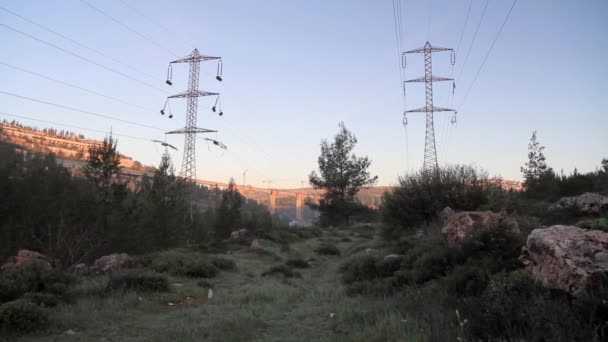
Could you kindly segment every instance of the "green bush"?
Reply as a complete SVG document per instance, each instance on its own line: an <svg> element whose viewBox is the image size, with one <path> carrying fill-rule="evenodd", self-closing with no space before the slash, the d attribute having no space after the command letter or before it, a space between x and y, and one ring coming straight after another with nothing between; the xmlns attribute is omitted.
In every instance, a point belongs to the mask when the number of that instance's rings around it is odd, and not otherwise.
<svg viewBox="0 0 608 342"><path fill-rule="evenodd" d="M336 256L341 254L340 250L335 245L327 243L322 243L322 244L318 246L315 250L316 253L322 255L332 255Z"/></svg>
<svg viewBox="0 0 608 342"><path fill-rule="evenodd" d="M107 292L120 291L133 290L141 292L163 292L169 290L169 282L166 276L153 273L131 270L112 274L107 284L106 290Z"/></svg>
<svg viewBox="0 0 608 342"><path fill-rule="evenodd" d="M571 298L566 292L545 289L534 283L533 279L528 271L521 269L510 273L501 272L493 276L476 305L463 310L465 317L471 317L469 328L469 332L475 339L490 340L498 339L536 341L591 341L592 327L573 311L570 304Z"/></svg>
<svg viewBox="0 0 608 342"><path fill-rule="evenodd" d="M371 255L358 255L348 260L340 266L339 270L342 274L342 282L346 284L350 284L358 281L371 280L379 278L379 274L376 268L376 263L380 260L376 257Z"/></svg>
<svg viewBox="0 0 608 342"><path fill-rule="evenodd" d="M49 323L49 318L47 313L43 309L27 300L19 299L14 301L8 302L0 305L0 324L1 330L10 333L26 333L44 329Z"/></svg>
<svg viewBox="0 0 608 342"><path fill-rule="evenodd" d="M489 281L488 273L481 267L472 265L467 265L465 264L454 268L445 279L447 291L449 295L456 298L469 297L479 297L485 289Z"/></svg>
<svg viewBox="0 0 608 342"><path fill-rule="evenodd" d="M418 239L416 245L401 241L398 248L404 253L401 269L395 273L400 283L409 284L422 284L429 281L449 276L455 281L469 283L470 288L464 291L476 292L484 289L484 278L491 274L502 271L511 271L521 266L518 259L524 242L521 236L511 232L510 226L501 221L497 226L483 230L470 239L459 245L449 245L440 239L433 236ZM454 269L459 265L466 265L467 268ZM482 269L487 275L482 275ZM464 274L451 274L455 272Z"/></svg>
<svg viewBox="0 0 608 342"><path fill-rule="evenodd" d="M56 295L48 293L27 293L20 298L27 300L39 306L44 307L53 307L58 305L62 300Z"/></svg>
<svg viewBox="0 0 608 342"><path fill-rule="evenodd" d="M290 231L296 234L299 239L309 239L317 237L322 236L322 230L318 227L297 227L290 230Z"/></svg>
<svg viewBox="0 0 608 342"><path fill-rule="evenodd" d="M285 262L286 265L290 267L297 268L308 268L310 267L310 263L302 259L290 259Z"/></svg>
<svg viewBox="0 0 608 342"><path fill-rule="evenodd" d="M44 265L38 262L33 261L24 264L18 267L6 271L0 272L0 303L6 302L17 299L26 293L46 293L53 294L59 297L65 297L70 285L75 281L75 277L61 271L49 269Z"/></svg>
<svg viewBox="0 0 608 342"><path fill-rule="evenodd" d="M284 276L286 278L301 278L301 274L299 272L295 271L290 267L286 265L276 265L261 274L263 277L280 274Z"/></svg>
<svg viewBox="0 0 608 342"><path fill-rule="evenodd" d="M364 295L383 296L388 295L394 292L397 288L394 278L390 277L387 278L377 279L373 281L368 281L364 280L351 283L346 286L346 294L350 296L359 295Z"/></svg>
<svg viewBox="0 0 608 342"><path fill-rule="evenodd" d="M389 226L384 232L386 238L390 240L400 237L403 232L436 219L439 212L448 206L455 210L476 210L481 207L489 204L492 198L496 197L495 193L503 191L489 181L487 173L480 169L464 165L454 165L439 169L437 172L426 172L422 171L400 178L398 186L383 195L383 204L381 210L383 222Z"/></svg>
<svg viewBox="0 0 608 342"><path fill-rule="evenodd" d="M221 257L214 257L212 260L212 264L216 267L221 270L229 271L236 270L236 264L233 260Z"/></svg>
<svg viewBox="0 0 608 342"><path fill-rule="evenodd" d="M154 271L164 273L169 273L180 276L207 278L216 276L219 272L218 268L211 263L206 256L199 253L192 252L170 251L159 253L152 261L150 266Z"/></svg>
<svg viewBox="0 0 608 342"><path fill-rule="evenodd" d="M603 231L608 232L608 220L605 218L600 218L596 219L588 219L582 220L576 223L576 226L587 229L595 230L599 230Z"/></svg>

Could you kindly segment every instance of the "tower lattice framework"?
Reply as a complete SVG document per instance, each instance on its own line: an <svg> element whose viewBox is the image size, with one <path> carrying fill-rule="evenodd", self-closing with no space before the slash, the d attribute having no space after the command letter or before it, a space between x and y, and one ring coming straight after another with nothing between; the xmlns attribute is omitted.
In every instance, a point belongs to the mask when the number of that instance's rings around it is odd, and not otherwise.
<svg viewBox="0 0 608 342"><path fill-rule="evenodd" d="M189 63L189 71L188 90L168 97L168 99L177 98L187 98L186 123L184 128L166 133L169 134L185 134L184 149L180 176L188 181L193 181L196 177L196 134L201 133L209 133L217 131L197 127L198 98L202 96L218 96L219 93L200 91L199 89L200 61L219 60L221 57L208 56L200 54L197 48L190 55L180 59L170 62L170 64L185 63Z"/></svg>
<svg viewBox="0 0 608 342"><path fill-rule="evenodd" d="M427 41L424 47L404 52L404 54L415 53L424 53L425 72L425 76L405 81L406 82L425 82L425 98L426 102L425 107L422 107L405 111L405 114L410 113L426 113L426 131L425 138L424 161L423 169L426 171L433 170L437 170L438 166L434 125L434 112L455 111L451 109L433 106L433 83L440 81L454 81L450 78L433 76L432 71L432 52L452 51L452 65L455 60L453 49L433 46Z"/></svg>

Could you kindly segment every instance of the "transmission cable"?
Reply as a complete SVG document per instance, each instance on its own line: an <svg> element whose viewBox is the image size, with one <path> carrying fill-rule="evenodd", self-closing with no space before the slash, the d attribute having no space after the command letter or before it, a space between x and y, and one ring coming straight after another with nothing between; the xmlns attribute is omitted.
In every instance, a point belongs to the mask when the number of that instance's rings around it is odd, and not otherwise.
<svg viewBox="0 0 608 342"><path fill-rule="evenodd" d="M28 70L19 67L0 61L0 65L12 68L16 70L36 76L53 82L84 91L113 101L118 102L146 111L154 112L156 110L148 108L135 104L129 102L118 98L103 94L93 90L88 89L72 84L63 81L47 76Z"/></svg>
<svg viewBox="0 0 608 342"><path fill-rule="evenodd" d="M0 90L0 94L3 94L15 97L34 102L36 102L56 107L86 114L100 117L125 123L156 130L165 132L165 130L160 128L139 123L106 115L93 112L63 105L58 104L45 101L12 93Z"/></svg>
<svg viewBox="0 0 608 342"><path fill-rule="evenodd" d="M58 36L75 44L79 46L95 53L116 63L126 67L130 69L148 77L151 79L157 80L157 77L143 71L106 54L96 49L86 45L63 34L44 26L41 24L5 8L5 7L0 6L0 8L6 12L15 16L40 28Z"/></svg>
<svg viewBox="0 0 608 342"><path fill-rule="evenodd" d="M504 20L500 28L485 56L476 74L463 99L461 103L458 107L458 111L465 103L467 98L477 79L487 60L493 49L503 30L518 0L514 0L511 7Z"/></svg>
<svg viewBox="0 0 608 342"><path fill-rule="evenodd" d="M165 90L135 78L115 69L105 66L92 60L82 56L63 48L43 40L31 35L9 26L4 24L0 23L0 25L8 29L25 36L44 44L83 60L90 63L109 71L122 76L149 87L165 93L171 94Z"/></svg>
<svg viewBox="0 0 608 342"><path fill-rule="evenodd" d="M80 0L80 1L93 9L103 15L115 22L124 28L130 31L138 36L168 53L176 57L181 57L177 55L169 49L161 45L155 41L146 36L115 18L84 0Z"/></svg>
<svg viewBox="0 0 608 342"><path fill-rule="evenodd" d="M486 1L482 14L478 23L472 40L461 68L458 76L457 79L460 79L464 70L466 64L469 58L471 51L476 39L480 27L482 23L487 9L489 4L489 0L486 0Z"/></svg>
<svg viewBox="0 0 608 342"><path fill-rule="evenodd" d="M139 16L147 21L153 25L157 26L164 31L170 35L179 37L183 44L187 41L186 40L183 36L183 35L176 34L176 33L160 23L152 19L144 14L143 13L127 3L127 2L123 0L119 0L123 5L132 11ZM187 42L188 48L192 45L191 42Z"/></svg>

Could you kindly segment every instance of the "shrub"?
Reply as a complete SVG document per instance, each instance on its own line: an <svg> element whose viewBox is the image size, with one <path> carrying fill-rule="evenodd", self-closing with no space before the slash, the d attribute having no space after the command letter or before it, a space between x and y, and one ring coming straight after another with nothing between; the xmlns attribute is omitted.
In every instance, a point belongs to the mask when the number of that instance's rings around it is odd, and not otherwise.
<svg viewBox="0 0 608 342"><path fill-rule="evenodd" d="M404 230L410 230L419 225L434 220L439 212L448 206L455 210L475 210L490 203L491 199L502 190L489 181L486 172L471 166L455 165L439 169L437 172L427 172L421 171L399 179L399 186L383 195L383 204L381 210L383 222L389 226L384 232L385 238L392 239L399 238Z"/></svg>
<svg viewBox="0 0 608 342"><path fill-rule="evenodd" d="M594 230L599 230L603 231L608 232L608 220L605 218L600 218L598 219L587 219L579 221L576 225L577 226L581 228L589 229Z"/></svg>
<svg viewBox="0 0 608 342"><path fill-rule="evenodd" d="M374 281L357 281L347 285L346 290L346 294L351 296L356 295L369 295L382 296L391 294L397 288L393 277L386 278L378 279Z"/></svg>
<svg viewBox="0 0 608 342"><path fill-rule="evenodd" d="M214 257L212 260L212 264L216 267L221 270L231 271L236 269L236 264L233 260L221 257Z"/></svg>
<svg viewBox="0 0 608 342"><path fill-rule="evenodd" d="M445 279L448 294L455 298L468 297L479 297L485 289L489 281L488 273L482 268L478 266L468 265L456 266Z"/></svg>
<svg viewBox="0 0 608 342"><path fill-rule="evenodd" d="M309 239L317 237L322 236L322 230L318 227L313 227L297 227L292 229L291 231L297 235L299 239Z"/></svg>
<svg viewBox="0 0 608 342"><path fill-rule="evenodd" d="M543 341L590 341L592 331L591 327L575 314L570 305L571 298L567 293L556 290L548 290L536 285L528 271L522 269L509 273L502 272L493 276L474 308L470 306L464 310L466 316L472 317L469 331L476 339L489 340L500 338L508 340Z"/></svg>
<svg viewBox="0 0 608 342"><path fill-rule="evenodd" d="M34 293L40 292L53 294L59 297L65 296L70 284L76 279L72 276L57 270L50 270L43 264L34 261L26 263L16 268L9 270L0 273L0 303L14 300L29 292Z"/></svg>
<svg viewBox="0 0 608 342"><path fill-rule="evenodd" d="M421 284L450 275L456 266L466 264L470 268L466 269L462 268L457 271L466 273L452 275L454 281L473 281L476 277L479 282L477 284L469 283L470 291L480 290L484 287L483 282L484 275L480 274L481 270L489 275L501 271L511 271L521 266L518 260L523 242L521 237L511 232L509 226L501 221L497 226L483 230L475 236L460 245L448 245L442 240L432 237L419 239L415 245L400 242L400 249L405 252L401 268L396 275L402 283L409 284Z"/></svg>
<svg viewBox="0 0 608 342"><path fill-rule="evenodd" d="M154 258L150 266L154 270L158 272L174 274L180 276L208 278L216 276L219 272L218 268L211 263L206 256L198 253L191 252L167 251L160 254Z"/></svg>
<svg viewBox="0 0 608 342"><path fill-rule="evenodd" d="M206 280L204 279L202 279L197 282L197 286L205 288L212 288L212 284Z"/></svg>
<svg viewBox="0 0 608 342"><path fill-rule="evenodd" d="M321 255L340 255L341 253L339 249L335 245L327 243L322 243L322 244L318 246L315 250L315 252Z"/></svg>
<svg viewBox="0 0 608 342"><path fill-rule="evenodd" d="M60 299L57 295L46 293L27 293L20 298L27 300L39 306L44 307L52 307L56 306L60 303Z"/></svg>
<svg viewBox="0 0 608 342"><path fill-rule="evenodd" d="M301 276L300 272L295 271L290 267L286 265L277 265L272 267L268 270L260 274L264 277L272 275L281 274L286 278L294 278L292 277L300 278Z"/></svg>
<svg viewBox="0 0 608 342"><path fill-rule="evenodd" d="M27 300L20 299L9 302L0 305L0 326L2 330L11 333L24 333L31 332L45 328L49 323L49 319L47 314L43 309Z"/></svg>
<svg viewBox="0 0 608 342"><path fill-rule="evenodd" d="M295 268L309 268L310 266L309 262L306 261L302 259L290 259L285 262L286 265Z"/></svg>
<svg viewBox="0 0 608 342"><path fill-rule="evenodd" d="M169 290L169 282L166 276L154 273L133 271L127 271L113 274L107 283L106 292L133 290L141 292L163 292Z"/></svg>

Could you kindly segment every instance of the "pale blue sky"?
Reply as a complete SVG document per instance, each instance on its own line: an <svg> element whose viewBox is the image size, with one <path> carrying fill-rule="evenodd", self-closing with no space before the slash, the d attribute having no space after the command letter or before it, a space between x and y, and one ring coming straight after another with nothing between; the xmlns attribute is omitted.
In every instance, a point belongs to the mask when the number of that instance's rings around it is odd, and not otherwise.
<svg viewBox="0 0 608 342"><path fill-rule="evenodd" d="M357 153L372 158L372 173L380 176L379 184L390 185L406 170L422 166L424 142L424 114L409 115L406 152L392 1L160 1L122 0L154 22L148 21L118 0L86 0L179 56L188 55L195 46L204 53L224 57L224 84L214 81L215 63L204 64L200 89L222 92L223 118L210 112L211 99L201 100L199 127L219 129L217 138L230 148L226 153L198 144L198 178L223 181L234 175L240 184L243 171L248 168L247 183L261 186L263 180L272 179L274 187L296 187L315 168L321 139L333 137L341 120L360 138ZM439 163L473 163L508 179L520 179L519 167L525 163L530 132L537 130L549 164L557 170L593 170L603 157L608 157L608 118L604 109L607 90L608 2L604 0L557 1L541 0L519 0L464 106L461 101L511 5L511 0L491 0L461 77L457 79L453 106L460 108L457 128L448 124L451 114L436 113L436 130ZM112 73L0 26L0 61L137 104L151 110L143 110L105 99L0 65L1 90L172 130L185 122L184 101L172 101L173 121L158 114L167 94ZM170 92L186 90L187 65L174 67L174 89L163 84L168 62L176 57L106 18L78 0L2 0L1 6L76 40L151 75L153 79L85 49L0 10L0 22ZM404 49L421 47L427 39L437 45L456 48L470 0L403 1ZM151 139L163 139L162 132L29 102L0 94L1 112ZM152 143L119 136L119 149L146 164L158 164L161 149ZM473 0L471 12L453 75L458 76L486 0ZM436 75L451 76L449 53L435 53L433 69ZM423 76L422 55L409 55L406 79ZM424 104L423 84L408 86L408 108ZM436 83L435 105L449 107L449 84ZM174 158L179 171L184 136L168 136L167 141L181 148ZM19 119L24 123L42 127L50 125ZM87 135L99 138L104 134L82 131Z"/></svg>

